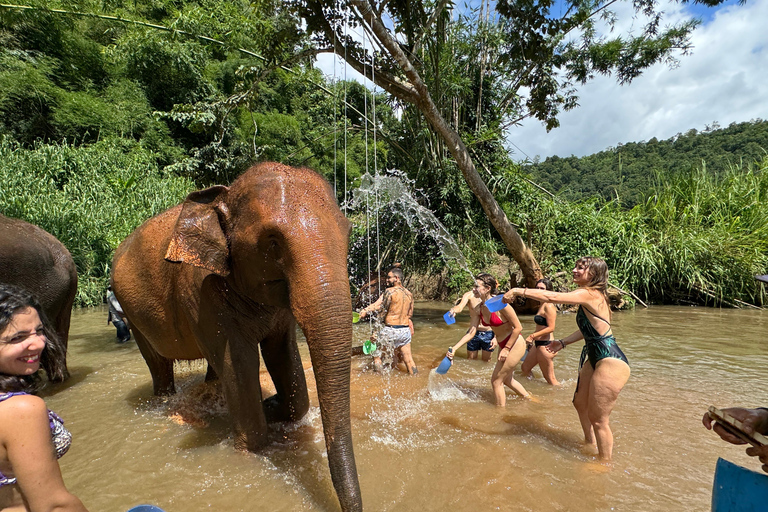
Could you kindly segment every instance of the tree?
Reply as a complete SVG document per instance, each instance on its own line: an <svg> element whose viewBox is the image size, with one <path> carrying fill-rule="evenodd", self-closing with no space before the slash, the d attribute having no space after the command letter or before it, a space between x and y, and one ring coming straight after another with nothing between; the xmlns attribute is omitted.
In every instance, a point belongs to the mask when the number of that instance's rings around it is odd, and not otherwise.
<svg viewBox="0 0 768 512"><path fill-rule="evenodd" d="M693 20L661 30L662 13L654 0L634 0L634 12L646 16L647 22L639 34L604 36L599 29L601 20L609 28L616 27L617 15L609 9L619 0L568 0L555 8L555 0L499 0L495 6L496 14L492 20L482 8L474 23L467 24L470 30L483 30L495 37L483 38L482 50L462 57L480 62L480 92L490 70L505 92L494 113L505 120L496 127L496 136L501 137L505 129L529 117L539 119L550 129L557 127L559 112L577 107L577 84L583 84L598 74L615 75L620 85L629 83L651 65L660 62L674 63L677 53L685 54L690 48L689 35L698 23ZM304 20L318 52L335 52L360 73L365 74L397 100L416 107L443 141L467 183L523 273L529 287L542 275L537 261L482 179L465 140L468 134L452 116L453 105L437 91L440 81L424 79L431 72L428 58L445 45L447 28L468 14L455 15L450 0L423 1L397 0L294 0L290 3ZM366 47L347 34L346 26L361 27L373 44ZM717 5L723 0L699 0L706 5ZM475 130L484 129L483 119L476 119ZM485 116L479 98L476 113ZM435 97L444 99L439 105Z"/></svg>

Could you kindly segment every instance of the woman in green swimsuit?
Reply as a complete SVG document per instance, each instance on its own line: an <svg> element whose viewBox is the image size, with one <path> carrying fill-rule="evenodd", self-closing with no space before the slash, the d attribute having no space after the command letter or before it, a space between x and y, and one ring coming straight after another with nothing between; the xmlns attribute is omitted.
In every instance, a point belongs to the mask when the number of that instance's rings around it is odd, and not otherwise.
<svg viewBox="0 0 768 512"><path fill-rule="evenodd" d="M579 330L561 340L556 340L547 345L547 350L555 353L578 340L585 339L585 345L582 351L578 381L573 403L578 413L585 437L585 446L596 446L601 459L610 460L612 456L613 436L609 424L609 417L620 392L630 377L630 370L627 359L616 343L610 324L611 313L607 293L608 271L605 261L596 257L583 257L578 260L573 271L573 280L580 287L572 292L562 293L534 289L514 288L505 294L504 301L510 303L518 295L544 302L580 305L576 319Z"/></svg>

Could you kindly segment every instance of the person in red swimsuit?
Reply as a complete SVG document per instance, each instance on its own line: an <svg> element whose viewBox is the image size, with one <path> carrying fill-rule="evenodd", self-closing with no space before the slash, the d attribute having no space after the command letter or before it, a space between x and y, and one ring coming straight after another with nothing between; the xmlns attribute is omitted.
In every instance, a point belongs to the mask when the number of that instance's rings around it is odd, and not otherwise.
<svg viewBox="0 0 768 512"><path fill-rule="evenodd" d="M505 385L524 398L530 398L530 395L521 384L514 379L514 369L525 352L525 340L519 335L522 331L522 325L511 306L507 305L501 310L496 313L490 313L484 302L497 294L497 280L489 274L482 273L476 276L474 289L483 302L480 308L480 314L473 318L469 330L465 336L447 352L447 356L452 359L454 353L474 336L479 325L490 326L494 333L494 341L498 340L499 352L498 359L491 378L491 382L495 397L497 406L502 407L506 406L506 396Z"/></svg>

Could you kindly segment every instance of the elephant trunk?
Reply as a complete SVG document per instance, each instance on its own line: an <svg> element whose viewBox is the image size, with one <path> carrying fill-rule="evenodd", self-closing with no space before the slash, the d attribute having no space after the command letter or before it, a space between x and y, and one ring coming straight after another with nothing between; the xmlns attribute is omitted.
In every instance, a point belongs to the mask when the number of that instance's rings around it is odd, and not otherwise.
<svg viewBox="0 0 768 512"><path fill-rule="evenodd" d="M331 476L343 511L362 511L362 503L352 442L350 412L351 343L352 339L351 304L346 257L336 258L339 263L331 265L326 258L307 258L301 262L302 269L289 278L291 293L291 309L306 337L314 370Z"/></svg>

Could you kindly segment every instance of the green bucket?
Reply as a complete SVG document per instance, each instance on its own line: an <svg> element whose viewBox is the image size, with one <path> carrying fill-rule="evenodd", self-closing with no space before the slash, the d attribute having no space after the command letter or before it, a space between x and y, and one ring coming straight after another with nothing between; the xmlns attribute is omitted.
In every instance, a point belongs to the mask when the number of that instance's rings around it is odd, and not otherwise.
<svg viewBox="0 0 768 512"><path fill-rule="evenodd" d="M363 352L365 355L369 355L373 353L376 349L376 343L371 341L372 340L366 340L363 345Z"/></svg>

